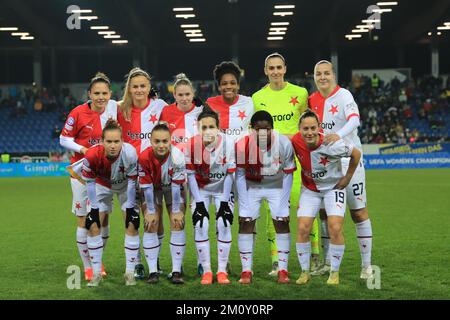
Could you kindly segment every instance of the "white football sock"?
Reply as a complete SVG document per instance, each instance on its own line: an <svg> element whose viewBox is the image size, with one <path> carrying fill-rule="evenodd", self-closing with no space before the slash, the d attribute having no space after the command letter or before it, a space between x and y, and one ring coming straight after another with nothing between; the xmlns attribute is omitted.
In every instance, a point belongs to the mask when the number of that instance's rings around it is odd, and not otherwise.
<svg viewBox="0 0 450 320"><path fill-rule="evenodd" d="M80 257L81 257L83 264L84 270L91 268L91 264L90 259L89 252L87 244L87 236L88 230L85 228L77 227L76 236L77 245Z"/></svg>
<svg viewBox="0 0 450 320"><path fill-rule="evenodd" d="M196 223L194 234L195 232L195 239L196 245L199 261L203 268L204 273L211 272L210 255L210 247L208 231L209 229L209 220L205 217L203 220L203 226L204 227L200 228L200 221Z"/></svg>
<svg viewBox="0 0 450 320"><path fill-rule="evenodd" d="M288 262L290 250L290 233L276 233L276 240L278 252L279 262L279 270L283 270L287 271L288 269Z"/></svg>
<svg viewBox="0 0 450 320"><path fill-rule="evenodd" d="M310 270L311 249L311 242L307 242L305 243L296 243L296 249L299 263L301 267L302 271L306 271L309 272Z"/></svg>
<svg viewBox="0 0 450 320"><path fill-rule="evenodd" d="M149 267L149 273L154 273L158 271L157 268L157 261L159 249L160 245L158 240L158 236L156 232L154 233L144 232L143 239L143 247L146 260Z"/></svg>
<svg viewBox="0 0 450 320"><path fill-rule="evenodd" d="M345 245L335 245L331 243L330 244L329 248L330 252L331 271L335 272L339 270L343 257L345 249Z"/></svg>
<svg viewBox="0 0 450 320"><path fill-rule="evenodd" d="M124 242L126 261L126 271L127 273L132 272L134 272L135 266L136 266L140 247L140 240L139 235L134 236L126 235L125 236L125 244Z"/></svg>
<svg viewBox="0 0 450 320"><path fill-rule="evenodd" d="M103 250L105 249L107 242L109 238L110 231L110 227L109 225L105 227L101 227L101 233L103 244Z"/></svg>
<svg viewBox="0 0 450 320"><path fill-rule="evenodd" d="M87 245L89 252L92 267L94 276L95 275L100 275L101 273L102 260L103 248L103 243L101 234L96 236L92 237L91 236L87 236Z"/></svg>
<svg viewBox="0 0 450 320"><path fill-rule="evenodd" d="M239 233L238 238L238 247L239 249L242 266L242 271L251 271L252 266L253 246L253 234L243 234Z"/></svg>
<svg viewBox="0 0 450 320"><path fill-rule="evenodd" d="M186 242L186 237L185 230L180 230L182 231L171 231L170 246L170 250L172 258L172 272L181 272L182 262L185 254Z"/></svg>
<svg viewBox="0 0 450 320"><path fill-rule="evenodd" d="M372 228L370 219L369 219L362 222L355 224L358 241L360 250L362 265L364 267L369 267L371 264L372 239Z"/></svg>
<svg viewBox="0 0 450 320"><path fill-rule="evenodd" d="M223 219L217 219L217 226L218 234L217 232L218 258L218 272L226 272L227 263L228 263L229 256L231 245L232 237L231 226L228 222L226 228L224 224Z"/></svg>

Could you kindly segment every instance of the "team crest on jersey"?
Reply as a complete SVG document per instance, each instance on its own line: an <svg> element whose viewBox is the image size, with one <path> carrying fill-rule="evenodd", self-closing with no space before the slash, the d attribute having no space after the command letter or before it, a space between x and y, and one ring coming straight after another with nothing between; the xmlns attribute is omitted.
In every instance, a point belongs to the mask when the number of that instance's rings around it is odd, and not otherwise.
<svg viewBox="0 0 450 320"><path fill-rule="evenodd" d="M294 107L298 104L299 104L298 100L298 96L294 96L296 97L291 97L291 100L288 102L291 103Z"/></svg>
<svg viewBox="0 0 450 320"><path fill-rule="evenodd" d="M325 157L320 157L320 159L319 163L323 165L324 166L325 166L331 161L329 161L327 156L323 156Z"/></svg>
<svg viewBox="0 0 450 320"><path fill-rule="evenodd" d="M336 113L338 113L338 108L337 104L335 107L335 105L331 105L331 108L327 111L331 113L332 113L333 117L335 114Z"/></svg>

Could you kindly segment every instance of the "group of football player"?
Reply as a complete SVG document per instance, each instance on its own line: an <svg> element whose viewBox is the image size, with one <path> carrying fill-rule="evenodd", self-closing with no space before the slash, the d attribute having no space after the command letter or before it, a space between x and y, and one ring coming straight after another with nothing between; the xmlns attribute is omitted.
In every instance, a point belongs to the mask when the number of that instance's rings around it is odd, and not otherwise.
<svg viewBox="0 0 450 320"><path fill-rule="evenodd" d="M289 283L288 263L291 245L290 208L297 206L296 251L301 271L296 284L307 284L314 275L329 275L327 284L339 285L339 270L345 250L343 231L344 217L347 206L354 222L361 255L361 279L372 277L371 261L372 229L366 205L366 188L361 143L356 132L360 123L358 107L349 91L338 86L332 64L324 59L314 65L314 79L317 91L308 97L307 90L285 81L287 67L285 58L280 53L273 53L264 60L264 71L268 79L268 84L250 97L239 94L241 70L235 62L225 61L215 66L213 73L220 95L202 101L196 97L193 85L185 74L177 75L173 84L174 104L167 105L152 88L150 74L139 68L133 68L128 74L121 102L111 100L111 85L107 75L99 73L89 82L87 102L74 108L68 116L60 137L60 145L74 152L69 168L73 199L72 210L77 218L76 239L89 287L97 287L106 275L102 260L109 234L109 215L113 210L113 198L115 193L122 211L125 228L124 244L126 261L124 279L126 285L135 285L137 279L145 279L145 270L141 258L142 247L149 271L147 283L159 283L161 272L159 258L164 236L163 211L169 214L172 271L168 277L173 284L184 284L182 267L186 244L185 222L188 202L192 221L201 284L229 284L229 260L232 238L232 223L238 222L238 245L242 267L239 283L250 284L253 280L253 260L257 221L262 205L265 209L267 237L271 244L272 266L271 275L276 275L278 283ZM215 217L218 267L214 278L211 263L209 228L211 218ZM323 261L318 260L319 226L323 251ZM144 229L142 239L139 232L141 225Z"/></svg>

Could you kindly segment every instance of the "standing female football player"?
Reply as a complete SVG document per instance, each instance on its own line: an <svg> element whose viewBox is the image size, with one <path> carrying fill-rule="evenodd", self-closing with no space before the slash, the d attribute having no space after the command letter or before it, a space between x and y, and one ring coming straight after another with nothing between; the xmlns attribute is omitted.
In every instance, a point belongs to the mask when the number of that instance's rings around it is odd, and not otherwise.
<svg viewBox="0 0 450 320"><path fill-rule="evenodd" d="M158 123L162 111L167 104L163 100L159 99L152 93L151 86L151 77L147 72L139 68L133 68L128 75L122 101L120 103L120 112L118 116L119 123L122 127L124 141L130 143L136 148L138 155L150 146L150 142L151 132L154 126ZM140 253L139 255L135 275L137 279L144 279L145 276L144 267L141 262ZM164 237L162 219L158 233L159 240L161 245ZM142 214L145 215L145 204L141 203L141 208ZM144 198L139 191L139 199Z"/></svg>
<svg viewBox="0 0 450 320"><path fill-rule="evenodd" d="M109 118L117 119L117 102L111 99L110 81L106 75L102 73L97 73L91 80L88 89L88 95L90 100L76 107L69 113L63 129L60 136L60 142L61 146L74 153L71 159L72 164L83 158L88 148L100 142L102 134L102 129ZM87 245L87 231L84 227L87 213L87 197L85 185L72 174L71 177L71 187L73 196L72 207L72 211L77 218L77 225L76 238L78 250L83 263L86 280L92 280L92 267L90 261ZM109 235L108 217L104 218L101 230L103 240L103 246L105 246ZM103 275L106 275L103 270Z"/></svg>
<svg viewBox="0 0 450 320"><path fill-rule="evenodd" d="M219 132L219 119L217 113L206 107L198 117L199 134L190 139L186 152L186 167L191 195L191 208L198 259L203 268L201 283L206 285L213 283L213 275L210 260L209 223L209 205L213 200L216 208L216 224L218 247L218 271L216 275L218 284L230 284L226 270L231 246L231 225L233 221L233 214L234 202L230 196L233 180L233 175L235 171L234 140Z"/></svg>
<svg viewBox="0 0 450 320"><path fill-rule="evenodd" d="M139 214L135 209L137 169L137 156L135 148L131 145L122 141L122 133L121 128L116 120L108 120L103 130L101 143L90 148L82 160L82 176L86 184L87 194L90 204L90 211L87 215L85 227L88 231L87 243L93 269L93 277L88 286L94 287L99 285L101 279L101 265L103 250L103 245L100 233L100 214L104 216L112 212L114 194L116 194L125 217L125 239L126 271L124 276L126 285L135 285L134 271L139 248Z"/></svg>
<svg viewBox="0 0 450 320"><path fill-rule="evenodd" d="M169 212L171 234L170 239L170 248L172 259L172 267L171 280L175 285L184 283L181 272L182 263L185 251L186 239L184 227L185 204L184 187L186 178L185 173L184 154L177 148L171 145L170 129L164 124L158 124L153 128L151 138L151 147L143 151L139 157L139 184L144 193L147 206L145 214L145 231L143 239L143 246L149 269L148 283L156 283L160 280L157 268L157 261L160 245L157 233L159 229L160 217L163 210L163 201L165 201L168 214Z"/></svg>

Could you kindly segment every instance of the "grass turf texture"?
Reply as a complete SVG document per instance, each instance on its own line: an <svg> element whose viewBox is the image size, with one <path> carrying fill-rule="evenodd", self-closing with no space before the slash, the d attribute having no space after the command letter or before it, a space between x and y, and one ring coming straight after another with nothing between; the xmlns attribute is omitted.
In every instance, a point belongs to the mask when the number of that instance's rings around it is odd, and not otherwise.
<svg viewBox="0 0 450 320"><path fill-rule="evenodd" d="M187 250L183 265L186 285L174 286L163 276L158 285L149 285L140 280L136 287L125 287L123 280L125 262L123 244L123 223L117 205L110 219L111 233L104 255L104 262L108 275L99 288L87 288L83 278L80 290L69 290L66 286L68 265L81 265L75 242L75 217L70 213L71 197L69 178L0 178L1 221L0 230L3 242L0 251L0 299L269 299L449 299L450 270L447 263L449 237L448 233L450 198L448 192L450 184L450 169L422 170L384 170L367 172L369 209L374 232L373 263L381 268L381 290L368 290L365 282L359 279L360 259L353 223L347 213L345 227L346 249L341 270L341 284L337 287L326 286L327 276L315 277L305 287L294 284L301 270L295 252L295 209L291 210L292 245L289 264L291 285L280 285L266 274L271 270L268 241L265 236L265 226L262 218L258 223L258 233L254 263L254 283L248 287L237 284L241 268L237 244L237 223L233 224L233 242L230 256L232 269L230 276L233 284L222 286L215 283L210 286L202 286L196 272L196 258L191 217L187 217ZM169 272L171 267L168 222L165 216L166 231L161 257L161 264L164 271ZM211 249L213 270L217 269L217 250L213 226L211 226Z"/></svg>

